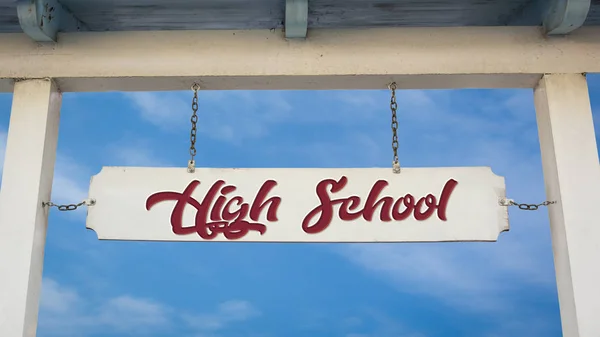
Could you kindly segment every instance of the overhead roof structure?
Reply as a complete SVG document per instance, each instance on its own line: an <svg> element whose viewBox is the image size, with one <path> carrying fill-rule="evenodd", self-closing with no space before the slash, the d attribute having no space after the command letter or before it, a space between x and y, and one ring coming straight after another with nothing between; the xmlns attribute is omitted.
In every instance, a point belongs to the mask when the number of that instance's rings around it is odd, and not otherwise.
<svg viewBox="0 0 600 337"><path fill-rule="evenodd" d="M190 83L199 81L204 89L333 89L382 88L391 81L397 82L399 88L472 88L533 87L545 73L573 73L600 72L600 0L0 0L0 92L11 92L15 80L31 78L53 78L63 91L125 91L180 90L189 89Z"/></svg>
<svg viewBox="0 0 600 337"><path fill-rule="evenodd" d="M600 25L600 1L582 0L308 0L126 0L0 0L0 33L13 33L23 31L24 21L19 19L18 7L36 5L55 9L55 14L64 9L84 24L86 30L97 32L112 31L198 30L281 29L294 20L302 22L309 28L432 27L481 26L540 26L551 11L573 13L584 18L574 18L576 25ZM59 32L73 32L78 30L77 26L61 22Z"/></svg>

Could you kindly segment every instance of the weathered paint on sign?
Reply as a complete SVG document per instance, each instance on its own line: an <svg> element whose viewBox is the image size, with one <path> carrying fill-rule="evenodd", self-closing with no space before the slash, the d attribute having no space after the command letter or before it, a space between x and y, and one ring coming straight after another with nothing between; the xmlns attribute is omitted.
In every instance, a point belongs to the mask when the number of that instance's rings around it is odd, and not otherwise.
<svg viewBox="0 0 600 337"><path fill-rule="evenodd" d="M391 168L355 169L218 169L202 168L191 174L184 168L139 168L107 167L92 179L89 197L97 202L88 210L87 227L94 230L100 239L119 240L186 241L313 242L432 242L455 241L496 241L499 233L509 229L507 209L498 203L505 196L504 178L497 176L488 167L450 168L404 168L401 174L393 174Z"/></svg>

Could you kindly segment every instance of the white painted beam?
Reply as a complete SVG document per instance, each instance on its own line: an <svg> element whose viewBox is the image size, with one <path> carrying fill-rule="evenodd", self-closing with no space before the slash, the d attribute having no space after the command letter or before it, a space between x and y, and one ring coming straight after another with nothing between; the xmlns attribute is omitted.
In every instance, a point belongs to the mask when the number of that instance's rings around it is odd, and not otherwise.
<svg viewBox="0 0 600 337"><path fill-rule="evenodd" d="M0 336L13 337L34 337L36 333L48 214L42 203L50 199L56 153L61 97L55 84L49 80L28 80L16 82L8 132L0 197L0 276Z"/></svg>
<svg viewBox="0 0 600 337"><path fill-rule="evenodd" d="M587 84L585 77L579 74L554 74L544 76L535 90L535 101L547 198L558 203L549 207L549 214L563 333L564 337L588 337L597 336L600 331L600 321L598 317L600 310L600 265L598 261L600 254L600 218L598 211L600 184L600 174L598 153Z"/></svg>
<svg viewBox="0 0 600 337"><path fill-rule="evenodd" d="M286 0L285 19L285 34L286 38L306 38L307 33L308 19L308 0Z"/></svg>
<svg viewBox="0 0 600 337"><path fill-rule="evenodd" d="M392 28L328 30L311 30L309 39L301 41L286 40L281 33L267 30L225 31L93 32L59 34L60 43L49 45L35 43L22 34L0 34L0 78L55 78L62 91L111 91L189 90L194 81L199 81L205 90L245 89L386 89L389 82L396 81L399 88L477 88L534 87L544 73L573 73L600 72L600 27L583 27L574 33L559 39L547 39L538 27L485 27L413 28Z"/></svg>
<svg viewBox="0 0 600 337"><path fill-rule="evenodd" d="M549 35L562 35L570 33L579 28L584 24L591 6L591 0L549 0L545 2L549 7L546 11L543 25L545 32Z"/></svg>
<svg viewBox="0 0 600 337"><path fill-rule="evenodd" d="M37 42L57 42L57 33L62 29L71 31L75 30L80 31L88 28L57 0L19 0L17 4L17 12L20 25L24 33Z"/></svg>

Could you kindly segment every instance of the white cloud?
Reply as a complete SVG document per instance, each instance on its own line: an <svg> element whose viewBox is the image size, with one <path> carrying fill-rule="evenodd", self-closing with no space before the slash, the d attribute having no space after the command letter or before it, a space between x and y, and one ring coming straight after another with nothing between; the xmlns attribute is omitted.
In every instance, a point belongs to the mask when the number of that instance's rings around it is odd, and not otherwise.
<svg viewBox="0 0 600 337"><path fill-rule="evenodd" d="M105 160L106 166L112 165L117 166L136 166L159 167L166 167L173 166L171 163L163 159L153 151L148 140L135 139L137 140L124 140L118 143L112 144L108 149L108 155ZM183 166L187 163L182 163L178 166Z"/></svg>
<svg viewBox="0 0 600 337"><path fill-rule="evenodd" d="M231 300L220 304L214 314L186 315L185 318L189 325L198 330L219 330L234 322L241 322L261 315L261 312L250 303L246 301L236 300Z"/></svg>
<svg viewBox="0 0 600 337"><path fill-rule="evenodd" d="M88 191L88 186L91 174L89 169L71 158L60 153L58 153L56 159L54 181L53 180L52 198L54 203L76 203L81 201L87 197Z"/></svg>
<svg viewBox="0 0 600 337"><path fill-rule="evenodd" d="M218 308L218 312L222 315L227 317L232 320L241 321L260 314L260 312L255 308L247 301L233 300L221 303Z"/></svg>
<svg viewBox="0 0 600 337"><path fill-rule="evenodd" d="M405 324L400 317L391 317L382 311L372 308L365 308L362 313L363 319L373 324L355 327L361 332L350 332L345 335L345 337L427 337L420 332L416 332ZM348 329L348 331L352 331L352 329Z"/></svg>
<svg viewBox="0 0 600 337"><path fill-rule="evenodd" d="M281 92L266 92L260 95L254 95L247 91L209 92L200 91L199 95L198 124L199 133L211 138L240 145L244 140L261 137L268 133L268 126L288 118L291 107ZM191 125L190 118L192 113L191 104L192 92L176 93L139 93L124 93L124 96L130 100L139 112L142 118L168 132L178 132L189 129Z"/></svg>
<svg viewBox="0 0 600 337"><path fill-rule="evenodd" d="M351 167L356 166L358 162L361 166L369 167L377 164L384 154L381 148L381 144L377 143L372 136L359 131L345 135L342 139L314 142L306 144L299 144L287 145L283 147L279 144L264 145L263 149L268 153L272 153L277 156L283 151L291 153L296 157L303 158L310 158L310 162L318 163L318 167ZM391 166L391 153L388 161ZM357 160L357 156L360 156L361 160ZM302 164L306 165L306 161Z"/></svg>
<svg viewBox="0 0 600 337"><path fill-rule="evenodd" d="M542 316L529 315L526 317L520 317L510 320L505 320L501 325L492 328L482 329L480 336L483 337L495 337L518 336L543 337L555 335L556 331L555 324Z"/></svg>
<svg viewBox="0 0 600 337"><path fill-rule="evenodd" d="M357 121L363 121L368 118L384 116L391 116L390 102L391 94L389 90L355 90L351 91L343 91L332 96L332 103L336 105L336 109L331 110L336 119L342 122L347 119ZM398 105L397 114L400 119L410 118L419 121L424 121L435 120L439 112L437 108L436 100L439 101L445 99L446 94L442 91L414 90L400 90L396 92L396 100Z"/></svg>
<svg viewBox="0 0 600 337"><path fill-rule="evenodd" d="M234 300L223 302L217 308L216 313L200 315L187 314L154 300L126 295L111 297L103 297L98 301L93 300L91 296L82 297L74 288L63 285L50 278L43 278L38 331L39 336L81 336L94 335L98 333L115 333L119 335L151 335L159 333L168 333L173 330L187 327L191 331L207 332L225 329L229 323L237 323L251 319L260 315L260 311L246 301ZM180 316L184 321L178 321Z"/></svg>
<svg viewBox="0 0 600 337"><path fill-rule="evenodd" d="M111 298L99 303L94 303L81 297L74 289L61 285L52 279L44 278L43 282L41 299L38 331L41 336L80 336L100 332L115 332L129 334L148 334L154 331L167 328L170 322L168 317L169 309L159 304L149 300L125 296Z"/></svg>
<svg viewBox="0 0 600 337"><path fill-rule="evenodd" d="M119 332L128 333L126 332L149 333L154 329L168 326L170 322L168 315L169 309L159 303L146 299L141 299L128 296L121 296L110 299L99 308L96 319L102 324Z"/></svg>
<svg viewBox="0 0 600 337"><path fill-rule="evenodd" d="M63 314L75 308L79 305L80 299L77 293L71 289L65 288L58 284L54 279L44 278L42 285L42 299L40 305L40 310L46 312Z"/></svg>
<svg viewBox="0 0 600 337"><path fill-rule="evenodd" d="M134 93L122 93L126 98L130 99L134 106L139 110L141 117L158 126L168 129L177 128L188 123L191 112L191 95L189 102L185 100L183 95L176 93L132 92Z"/></svg>
<svg viewBox="0 0 600 337"><path fill-rule="evenodd" d="M524 285L545 286L548 290L553 286L550 260L542 261L521 243L514 240L502 240L496 243L442 244L375 244L351 245L342 250L343 255L375 276L380 277L401 292L435 298L457 309L477 312L484 311L503 311L514 306L514 298L506 295Z"/></svg>

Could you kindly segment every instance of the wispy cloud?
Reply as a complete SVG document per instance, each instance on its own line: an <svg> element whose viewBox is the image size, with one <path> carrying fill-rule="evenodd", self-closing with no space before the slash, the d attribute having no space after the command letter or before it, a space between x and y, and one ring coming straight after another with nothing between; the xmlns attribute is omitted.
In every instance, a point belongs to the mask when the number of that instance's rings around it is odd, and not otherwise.
<svg viewBox="0 0 600 337"><path fill-rule="evenodd" d="M549 292L554 284L548 261L540 261L534 256L528 255L529 251L519 243L498 242L493 245L480 243L460 244L435 244L407 244L401 245L379 244L350 245L341 251L343 255L375 276L380 277L401 292L420 295L440 300L450 306L471 312L492 311L498 312L509 309L515 305L515 298L506 295L527 285L536 287L543 286ZM543 269L538 266L545 265Z"/></svg>
<svg viewBox="0 0 600 337"><path fill-rule="evenodd" d="M199 132L207 137L240 145L247 139L258 138L267 134L269 125L288 119L291 106L286 100L283 94L278 92L269 92L262 95L254 95L246 91L230 91L228 92L199 92L198 128ZM191 102L193 93L147 93L124 93L125 97L129 99L142 118L167 132L180 131L191 127L190 118L192 113Z"/></svg>
<svg viewBox="0 0 600 337"><path fill-rule="evenodd" d="M358 165L364 167L373 167L378 165L385 154L382 149L382 143L378 143L371 135L360 131L356 132L349 132L342 137L338 137L333 140L324 140L309 142L305 144L299 143L286 144L286 146L281 146L281 144L265 144L262 150L275 156L280 156L284 152L291 154L302 162L303 167L309 166L314 167L317 162L319 167L354 167ZM388 160L391 166L391 153Z"/></svg>
<svg viewBox="0 0 600 337"><path fill-rule="evenodd" d="M105 157L105 161L106 165L123 166L137 166L160 167L166 167L173 166L171 162L158 154L154 151L150 141L147 139L141 139L140 138L133 140L125 139L120 142L112 144L107 147L107 154Z"/></svg>
<svg viewBox="0 0 600 337"><path fill-rule="evenodd" d="M76 292L71 289L66 288L58 284L54 279L44 278L42 285L42 295L43 297L40 303L40 310L50 313L65 313L73 309L79 305L81 300Z"/></svg>
<svg viewBox="0 0 600 337"><path fill-rule="evenodd" d="M155 329L168 326L170 323L168 316L169 309L162 304L148 299L142 299L126 295L109 299L99 307L97 319L105 325L119 332L149 333Z"/></svg>
<svg viewBox="0 0 600 337"><path fill-rule="evenodd" d="M245 321L247 320L261 315L261 312L250 303L246 301L236 300L231 300L220 304L217 308L216 313L210 314L190 315L186 315L185 319L190 326L198 330L204 331L205 330L212 331L221 329L232 323Z"/></svg>
<svg viewBox="0 0 600 337"><path fill-rule="evenodd" d="M55 167L55 171L52 194L52 201L56 203L76 203L86 198L88 193L88 187L90 176L90 169L71 158L58 152Z"/></svg>
<svg viewBox="0 0 600 337"><path fill-rule="evenodd" d="M40 309L39 331L41 336L78 336L91 335L100 331L105 332L113 332L124 334L146 335L156 331L163 331L170 325L168 308L151 300L126 296L121 296L107 299L98 303L95 303L81 297L75 289L64 286L52 279L45 278L43 282Z"/></svg>
<svg viewBox="0 0 600 337"><path fill-rule="evenodd" d="M133 105L138 111L141 117L151 123L165 129L176 129L180 128L188 122L191 112L191 99L185 100L185 96L180 93L171 93L136 92L132 93L123 93L124 96L130 100Z"/></svg>
<svg viewBox="0 0 600 337"><path fill-rule="evenodd" d="M427 337L423 333L417 332L412 329L400 319L397 317L392 317L388 314L380 310L373 308L365 308L362 313L363 320L372 323L367 327L360 324L355 324L352 328L348 327L350 332L353 328L361 332L351 332L346 334L345 337Z"/></svg>
<svg viewBox="0 0 600 337"><path fill-rule="evenodd" d="M96 301L87 296L83 298L75 288L63 285L51 278L43 278L42 295L40 306L39 336L81 336L94 335L98 333L115 333L119 335L151 335L169 333L186 329L191 333L196 332L221 330L227 328L227 324L243 322L260 315L260 311L247 301L233 300L220 303L215 314L186 314L177 309L151 299L125 295L113 297L103 297Z"/></svg>

